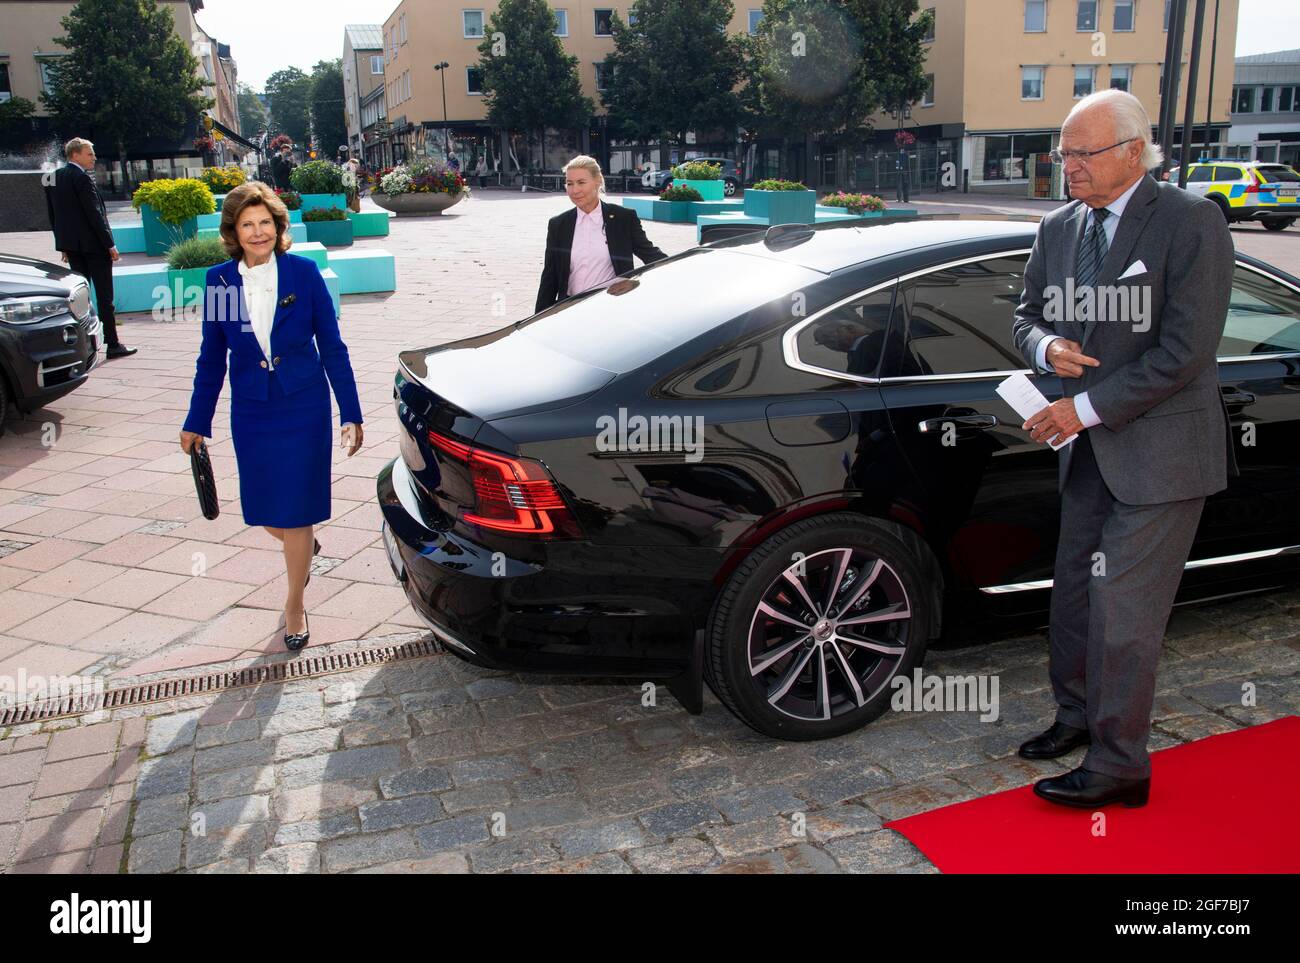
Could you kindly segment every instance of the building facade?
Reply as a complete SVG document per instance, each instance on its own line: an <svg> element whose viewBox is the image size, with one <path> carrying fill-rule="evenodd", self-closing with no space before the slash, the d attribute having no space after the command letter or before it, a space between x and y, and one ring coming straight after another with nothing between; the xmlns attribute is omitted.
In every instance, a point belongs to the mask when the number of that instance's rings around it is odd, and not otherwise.
<svg viewBox="0 0 1300 963"><path fill-rule="evenodd" d="M49 89L49 69L69 52L53 41L64 33L60 20L77 5L71 0L0 0L0 98L23 97L36 104L33 137L40 141L54 138L49 116L39 94ZM198 22L197 15L203 8L203 0L158 0L172 15L176 32L198 60L204 95L215 101L207 112L213 131L220 133L212 159L219 162L238 160L249 145L240 139L237 93L237 67L229 46L211 38ZM192 143L201 130L197 127L169 140L159 139L128 155L133 183L153 177L191 176L203 168L203 154ZM110 193L121 190L121 173L113 158L101 157L100 179Z"/></svg>
<svg viewBox="0 0 1300 963"><path fill-rule="evenodd" d="M342 61L347 136L349 149L352 156L365 161L366 155L363 133L368 129L371 133L383 117L382 96L384 73L382 26L377 24L346 25ZM372 96L376 90L381 92L378 98ZM363 103L368 108L363 119Z"/></svg>
<svg viewBox="0 0 1300 963"><path fill-rule="evenodd" d="M1236 58L1232 102L1232 125L1228 136L1229 144L1221 154L1239 159L1282 162L1300 169L1300 48Z"/></svg>

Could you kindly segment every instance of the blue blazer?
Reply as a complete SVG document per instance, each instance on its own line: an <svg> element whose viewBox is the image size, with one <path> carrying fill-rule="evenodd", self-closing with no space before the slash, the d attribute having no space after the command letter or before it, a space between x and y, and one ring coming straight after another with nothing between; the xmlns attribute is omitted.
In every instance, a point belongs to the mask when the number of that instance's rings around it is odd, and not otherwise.
<svg viewBox="0 0 1300 963"><path fill-rule="evenodd" d="M190 408L183 429L210 438L212 418L227 371L227 353L232 398L267 400L272 365L286 395L308 387L327 375L340 411L340 423L363 423L357 388L328 288L314 260L282 252L277 257L278 299L270 336L272 358L269 365L250 323L237 258L211 268L207 272L201 344Z"/></svg>

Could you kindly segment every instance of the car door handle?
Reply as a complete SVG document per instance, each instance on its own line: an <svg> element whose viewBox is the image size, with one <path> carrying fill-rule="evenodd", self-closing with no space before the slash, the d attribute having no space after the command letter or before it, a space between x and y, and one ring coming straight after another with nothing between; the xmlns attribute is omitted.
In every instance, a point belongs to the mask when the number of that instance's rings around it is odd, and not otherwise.
<svg viewBox="0 0 1300 963"><path fill-rule="evenodd" d="M923 420L918 423L918 431L922 433L943 432L949 424L959 428L970 428L985 430L996 427L999 423L997 416L989 414L975 414L973 415L953 415Z"/></svg>
<svg viewBox="0 0 1300 963"><path fill-rule="evenodd" d="M1230 406L1242 406L1253 404L1256 400L1256 395L1252 393L1233 388L1226 387L1221 389L1223 399L1225 403Z"/></svg>

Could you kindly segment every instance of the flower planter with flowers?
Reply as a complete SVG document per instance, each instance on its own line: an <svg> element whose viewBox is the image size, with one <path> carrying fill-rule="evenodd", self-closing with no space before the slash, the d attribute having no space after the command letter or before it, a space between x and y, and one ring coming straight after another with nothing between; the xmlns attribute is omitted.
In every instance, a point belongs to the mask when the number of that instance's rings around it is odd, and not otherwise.
<svg viewBox="0 0 1300 963"><path fill-rule="evenodd" d="M757 182L744 193L743 208L745 215L766 219L769 225L792 223L810 224L815 223L816 193L801 183L789 181L771 179Z"/></svg>
<svg viewBox="0 0 1300 963"><path fill-rule="evenodd" d="M206 288L206 275L210 267L226 262L230 259L219 238L195 237L182 240L173 245L166 253L168 267L167 282L173 308L204 303Z"/></svg>
<svg viewBox="0 0 1300 963"><path fill-rule="evenodd" d="M284 204L289 213L290 223L303 223L301 205L301 197L296 191L287 191L277 188L273 188L278 199Z"/></svg>
<svg viewBox="0 0 1300 963"><path fill-rule="evenodd" d="M216 207L211 190L200 180L189 178L177 179L158 179L141 183L133 195L132 206L141 213L146 255L153 257L163 256L178 241L197 235L199 215L215 213Z"/></svg>
<svg viewBox="0 0 1300 963"><path fill-rule="evenodd" d="M723 200L725 195L725 183L721 177L722 165L693 161L688 161L674 167L672 185L692 188L700 195L699 200Z"/></svg>
<svg viewBox="0 0 1300 963"><path fill-rule="evenodd" d="M675 183L661 193L658 200L654 204L654 220L670 222L689 222L693 220L691 209L694 203L703 200L699 192L693 187L683 184Z"/></svg>
<svg viewBox="0 0 1300 963"><path fill-rule="evenodd" d="M470 190L460 172L452 168L418 159L407 165L398 165L380 178L379 187L370 197L380 207L400 215L437 215L470 195Z"/></svg>
<svg viewBox="0 0 1300 963"><path fill-rule="evenodd" d="M291 185L300 196L300 205L303 213L322 208L343 208L347 206L344 173L341 167L325 160L316 160L297 166L290 175Z"/></svg>
<svg viewBox="0 0 1300 963"><path fill-rule="evenodd" d="M841 208L852 214L864 217L882 217L886 209L886 204L880 197L873 195L840 191L822 198L819 203L825 207Z"/></svg>
<svg viewBox="0 0 1300 963"><path fill-rule="evenodd" d="M327 247L344 246L351 246L353 242L353 226L345 210L341 207L311 209L303 214L303 222L306 228L308 241L321 243Z"/></svg>

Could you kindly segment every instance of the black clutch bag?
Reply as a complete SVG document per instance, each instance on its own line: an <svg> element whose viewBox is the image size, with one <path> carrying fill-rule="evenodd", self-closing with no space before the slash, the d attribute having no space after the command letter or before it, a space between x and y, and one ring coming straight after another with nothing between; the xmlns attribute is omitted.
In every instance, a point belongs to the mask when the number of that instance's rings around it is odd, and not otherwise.
<svg viewBox="0 0 1300 963"><path fill-rule="evenodd" d="M210 520L216 519L219 515L219 507L213 470L206 445L200 438L191 448L191 464L197 495L204 517Z"/></svg>

